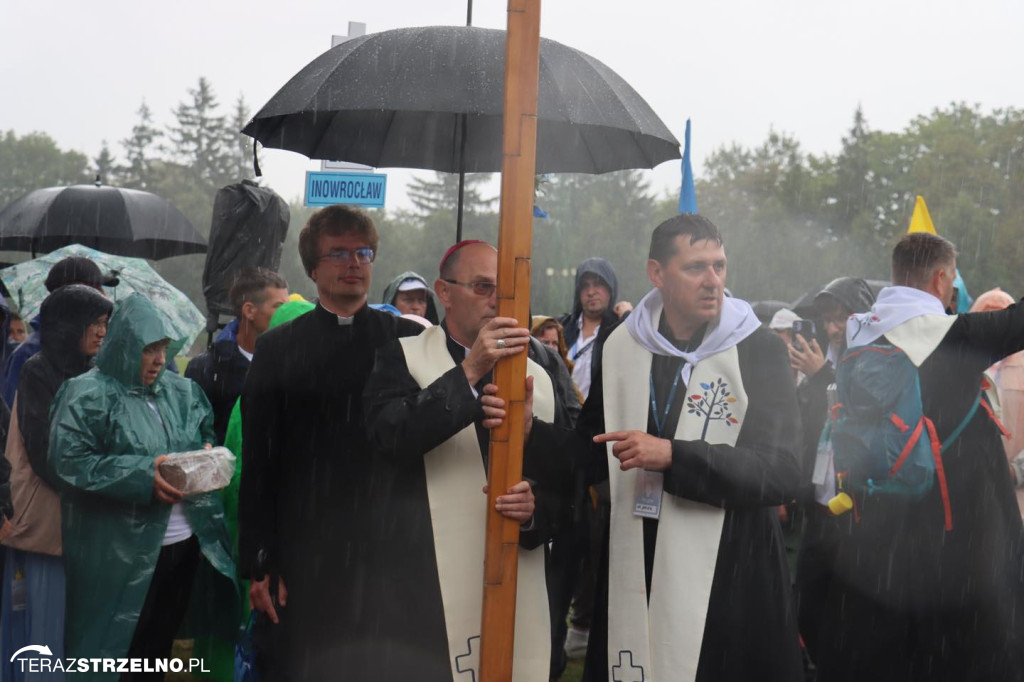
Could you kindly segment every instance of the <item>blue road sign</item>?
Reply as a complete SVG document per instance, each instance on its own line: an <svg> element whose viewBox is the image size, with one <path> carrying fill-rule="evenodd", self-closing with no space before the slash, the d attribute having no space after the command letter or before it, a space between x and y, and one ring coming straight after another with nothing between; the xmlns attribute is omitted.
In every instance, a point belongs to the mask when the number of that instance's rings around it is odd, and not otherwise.
<svg viewBox="0 0 1024 682"><path fill-rule="evenodd" d="M367 173L347 173L307 171L306 180L305 206L319 207L337 204L347 204L380 208L385 207L386 185L387 174Z"/></svg>

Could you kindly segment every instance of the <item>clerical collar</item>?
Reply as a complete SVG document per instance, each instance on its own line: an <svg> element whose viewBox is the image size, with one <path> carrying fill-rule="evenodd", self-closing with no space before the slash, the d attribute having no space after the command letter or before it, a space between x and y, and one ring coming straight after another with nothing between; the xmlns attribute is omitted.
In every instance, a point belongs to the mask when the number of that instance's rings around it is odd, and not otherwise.
<svg viewBox="0 0 1024 682"><path fill-rule="evenodd" d="M327 316L334 318L337 322L338 326L346 327L351 326L354 324L356 318L360 316L368 307L365 303L357 312L350 316L342 316L325 307L322 301L318 301L318 305Z"/></svg>
<svg viewBox="0 0 1024 682"><path fill-rule="evenodd" d="M464 353L463 357L467 357L471 350L470 348L465 346L456 340L451 334L444 320L440 325L444 330L449 343L449 346L453 355L455 354L455 349L461 349Z"/></svg>

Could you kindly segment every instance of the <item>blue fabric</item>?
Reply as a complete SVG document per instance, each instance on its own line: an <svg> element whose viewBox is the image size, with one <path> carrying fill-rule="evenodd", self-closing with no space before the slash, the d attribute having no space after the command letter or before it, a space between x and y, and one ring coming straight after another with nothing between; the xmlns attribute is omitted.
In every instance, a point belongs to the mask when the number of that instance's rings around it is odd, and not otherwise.
<svg viewBox="0 0 1024 682"><path fill-rule="evenodd" d="M953 286L957 288L958 295L957 304L957 309L953 312L958 313L968 313L973 302L973 298L969 294L966 285L959 270L957 268Z"/></svg>
<svg viewBox="0 0 1024 682"><path fill-rule="evenodd" d="M239 322L238 318L235 318L222 329L217 335L214 340L214 344L223 341L229 341L232 343L237 345L237 334L239 326Z"/></svg>
<svg viewBox="0 0 1024 682"><path fill-rule="evenodd" d="M923 427L917 441L899 470L893 474L889 473L924 417L918 370L901 349L890 345L873 344L849 349L840 361L836 374L837 402L840 406L832 433L835 469L839 473L846 473L851 490L919 498L929 491L935 479L936 466L929 434ZM902 424L894 424L894 414Z"/></svg>
<svg viewBox="0 0 1024 682"><path fill-rule="evenodd" d="M686 125L685 134L684 151L681 164L682 179L679 202L679 213L698 213L698 207L691 161L690 145L691 129L691 123L688 118Z"/></svg>
<svg viewBox="0 0 1024 682"><path fill-rule="evenodd" d="M399 317L402 315L401 311L393 305L386 303L372 303L367 305L371 308L381 311L386 312Z"/></svg>
<svg viewBox="0 0 1024 682"><path fill-rule="evenodd" d="M63 673L28 673L28 658L47 658L52 661L64 657L65 575L62 558L7 548L3 585L2 612L0 619L0 678L6 682L39 681L56 682L64 679ZM16 579L25 587L24 609L14 610L12 595ZM48 657L34 652L23 652L12 663L11 658L17 650L31 644L49 647L52 655Z"/></svg>
<svg viewBox="0 0 1024 682"><path fill-rule="evenodd" d="M255 662L255 651L253 645L253 625L256 612L252 611L250 615L246 628L240 640L235 646L234 678L234 682L257 682L257 678Z"/></svg>
<svg viewBox="0 0 1024 682"><path fill-rule="evenodd" d="M41 350L40 332L38 329L30 334L22 344L18 346L15 350L5 361L3 376L3 399L9 407L13 405L21 370L25 362ZM37 326L37 320L33 320L33 326Z"/></svg>
<svg viewBox="0 0 1024 682"><path fill-rule="evenodd" d="M533 207L533 217L540 218L549 218L550 214L546 211L540 207L535 204Z"/></svg>

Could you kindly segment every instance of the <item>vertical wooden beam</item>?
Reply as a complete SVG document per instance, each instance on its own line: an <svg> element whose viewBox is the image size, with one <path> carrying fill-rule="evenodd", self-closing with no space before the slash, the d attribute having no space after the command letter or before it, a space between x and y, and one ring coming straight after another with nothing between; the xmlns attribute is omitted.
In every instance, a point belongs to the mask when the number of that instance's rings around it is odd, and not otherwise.
<svg viewBox="0 0 1024 682"><path fill-rule="evenodd" d="M540 0L509 0L505 74L504 126L498 254L498 316L517 318L520 326L530 327L530 273L536 149L540 38ZM480 663L481 682L510 682L512 678L519 525L495 512L495 498L522 479L523 428L525 401L526 352L497 363L494 380L508 407L503 425L492 432L489 461L489 485Z"/></svg>

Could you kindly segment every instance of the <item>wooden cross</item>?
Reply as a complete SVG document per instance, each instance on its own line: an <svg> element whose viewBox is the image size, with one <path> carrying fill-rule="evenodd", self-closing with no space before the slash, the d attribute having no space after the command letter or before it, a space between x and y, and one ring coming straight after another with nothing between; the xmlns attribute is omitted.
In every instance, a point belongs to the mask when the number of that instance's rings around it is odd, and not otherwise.
<svg viewBox="0 0 1024 682"><path fill-rule="evenodd" d="M509 0L506 44L503 155L498 252L498 316L517 318L521 327L529 327L530 276L539 79L540 29L540 0ZM519 523L503 516L495 510L496 498L522 479L523 428L527 355L524 351L499 362L495 368L494 381L508 408L502 426L492 431L489 461L489 482L480 660L481 682L510 682L512 678L515 622Z"/></svg>

